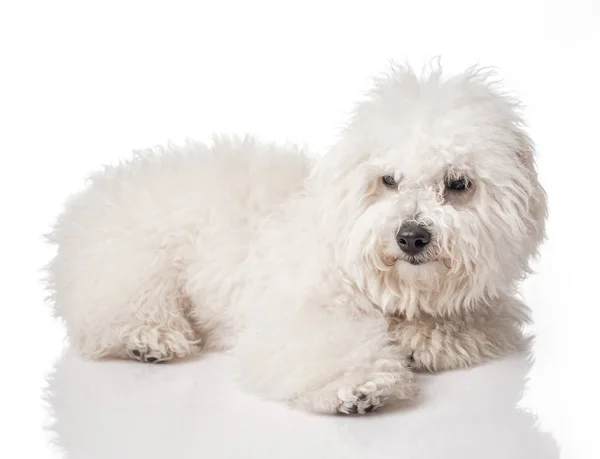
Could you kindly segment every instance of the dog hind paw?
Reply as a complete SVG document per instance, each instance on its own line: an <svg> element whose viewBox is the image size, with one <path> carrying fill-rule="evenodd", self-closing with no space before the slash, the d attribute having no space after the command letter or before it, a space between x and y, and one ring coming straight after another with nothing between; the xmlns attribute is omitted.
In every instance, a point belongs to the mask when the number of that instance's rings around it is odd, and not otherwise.
<svg viewBox="0 0 600 459"><path fill-rule="evenodd" d="M131 359L146 363L162 363L167 361L171 359L171 357L163 355L158 352L150 350L148 351L141 351L137 349L128 350L128 355Z"/></svg>
<svg viewBox="0 0 600 459"><path fill-rule="evenodd" d="M177 358L182 358L187 356L195 351L198 343L189 341L181 332L163 327L155 327L145 325L126 329L121 335L121 340L125 346L125 353L128 358L146 363L162 363Z"/></svg>

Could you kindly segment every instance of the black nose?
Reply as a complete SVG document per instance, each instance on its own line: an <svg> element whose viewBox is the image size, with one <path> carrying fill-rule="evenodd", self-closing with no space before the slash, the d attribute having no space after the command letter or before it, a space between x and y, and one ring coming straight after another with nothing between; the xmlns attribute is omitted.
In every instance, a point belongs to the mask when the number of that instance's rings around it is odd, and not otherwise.
<svg viewBox="0 0 600 459"><path fill-rule="evenodd" d="M407 254L411 255L415 255L423 251L429 243L431 238L431 234L425 226L412 222L408 222L402 224L397 233L396 238L398 244L401 250Z"/></svg>

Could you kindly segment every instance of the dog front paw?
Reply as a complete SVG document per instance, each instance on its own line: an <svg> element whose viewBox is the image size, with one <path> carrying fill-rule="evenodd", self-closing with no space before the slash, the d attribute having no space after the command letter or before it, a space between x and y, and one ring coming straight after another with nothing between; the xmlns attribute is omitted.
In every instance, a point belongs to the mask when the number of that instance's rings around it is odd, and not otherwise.
<svg viewBox="0 0 600 459"><path fill-rule="evenodd" d="M418 393L418 389L412 377L406 378L406 375L400 375L393 373L381 373L373 375L373 379L366 382L359 386L348 386L340 388L337 393L339 404L336 411L341 414L364 414L372 412L383 406L390 399L401 400L414 398Z"/></svg>
<svg viewBox="0 0 600 459"><path fill-rule="evenodd" d="M419 393L418 388L414 381L414 375L400 362L389 360L378 360L368 372L350 373L330 383L321 389L298 397L294 403L312 411L327 413L352 414L365 414L375 411L390 401L412 399Z"/></svg>
<svg viewBox="0 0 600 459"><path fill-rule="evenodd" d="M339 389L337 395L340 401L341 402L337 408L337 412L340 414L365 414L376 410L383 405L382 394L376 391L373 383L369 382L358 388L350 386Z"/></svg>

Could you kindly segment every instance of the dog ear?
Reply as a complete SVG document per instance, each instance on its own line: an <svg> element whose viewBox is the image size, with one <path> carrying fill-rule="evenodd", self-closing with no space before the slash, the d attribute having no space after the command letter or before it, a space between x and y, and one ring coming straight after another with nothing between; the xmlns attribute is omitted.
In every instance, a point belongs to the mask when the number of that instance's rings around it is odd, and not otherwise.
<svg viewBox="0 0 600 459"><path fill-rule="evenodd" d="M519 126L514 133L517 140L515 148L515 152L522 166L524 166L527 170L535 173L535 148L533 142L527 133L523 131Z"/></svg>
<svg viewBox="0 0 600 459"><path fill-rule="evenodd" d="M528 226L531 237L531 241L533 245L532 252L536 253L539 245L545 238L545 224L547 217L547 196L545 190L539 181L535 157L536 153L532 140L524 133L520 133L519 145L516 151L517 156L521 164L526 171L530 182L530 190L528 206L530 217Z"/></svg>
<svg viewBox="0 0 600 459"><path fill-rule="evenodd" d="M516 154L520 162L526 169L530 171L535 168L534 152L532 148L524 147L526 148L521 148L517 149Z"/></svg>

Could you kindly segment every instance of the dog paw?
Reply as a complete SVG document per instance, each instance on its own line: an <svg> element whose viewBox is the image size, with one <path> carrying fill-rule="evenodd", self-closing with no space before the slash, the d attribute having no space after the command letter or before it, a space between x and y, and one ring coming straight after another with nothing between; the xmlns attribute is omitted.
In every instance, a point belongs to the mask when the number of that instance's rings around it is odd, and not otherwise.
<svg viewBox="0 0 600 459"><path fill-rule="evenodd" d="M418 394L418 388L414 381L414 376L403 362L388 360L378 360L369 371L351 372L328 384L321 389L298 396L293 402L294 405L303 407L312 411L325 413L354 414L365 414L375 411L390 401L412 399Z"/></svg>
<svg viewBox="0 0 600 459"><path fill-rule="evenodd" d="M338 390L338 397L341 402L336 411L340 414L365 414L376 410L384 404L380 397L370 391L371 387L367 386L367 384L357 389L350 387L342 388Z"/></svg>
<svg viewBox="0 0 600 459"><path fill-rule="evenodd" d="M165 362L171 359L172 357L162 355L158 352L150 350L146 351L142 351L138 349L128 349L128 356L132 359L142 362L147 363L160 363Z"/></svg>
<svg viewBox="0 0 600 459"><path fill-rule="evenodd" d="M121 341L124 343L126 356L134 360L146 363L159 363L187 356L195 349L195 343L188 341L184 335L180 332L162 327L155 327L144 325L125 330L121 335Z"/></svg>
<svg viewBox="0 0 600 459"><path fill-rule="evenodd" d="M390 398L398 400L401 399L413 399L418 393L418 389L410 377L410 381L400 381L397 374L389 373L381 373L372 380L365 383L359 386L348 386L340 388L337 393L339 404L337 407L337 413L344 414L366 414L375 411L386 403Z"/></svg>

